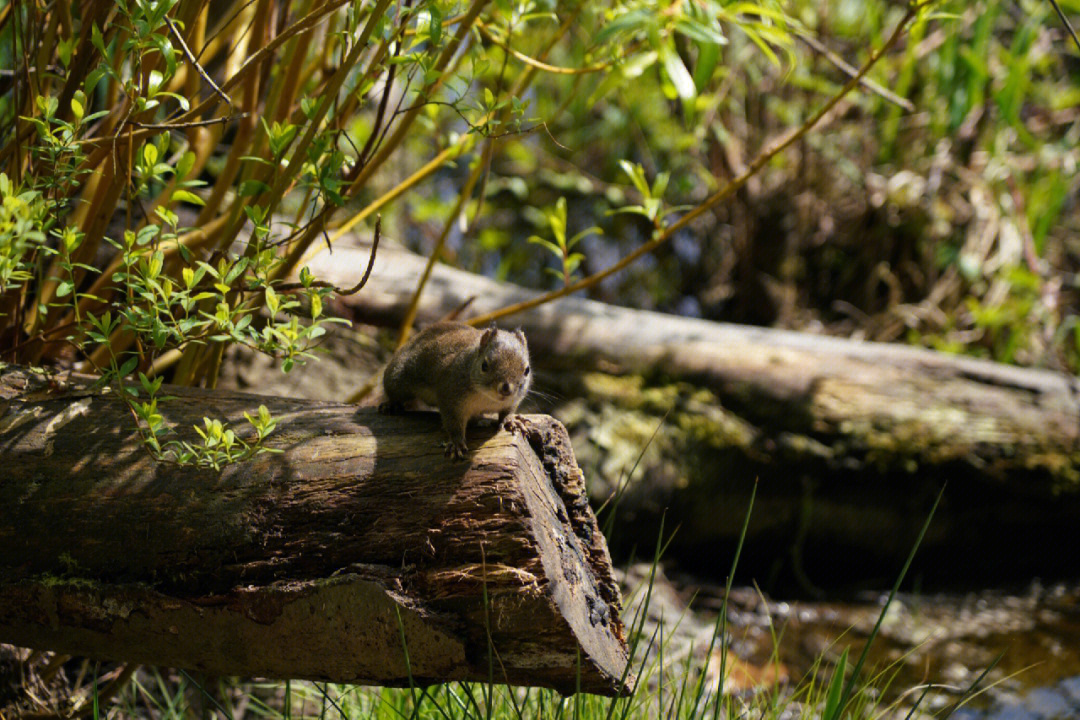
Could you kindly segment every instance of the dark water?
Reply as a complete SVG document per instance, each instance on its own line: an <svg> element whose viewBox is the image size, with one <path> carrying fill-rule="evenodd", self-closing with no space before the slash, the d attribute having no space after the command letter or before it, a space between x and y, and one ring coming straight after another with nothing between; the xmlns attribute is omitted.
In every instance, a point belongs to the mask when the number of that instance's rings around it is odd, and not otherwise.
<svg viewBox="0 0 1080 720"><path fill-rule="evenodd" d="M1080 583L1061 583L1045 586L1036 581L1020 591L986 590L978 592L928 595L899 594L888 609L869 654L868 669L881 671L882 698L890 702L896 698L908 709L918 701L918 710L935 715L955 704L973 685L978 694L952 715L967 720L1045 720L1080 717ZM754 589L746 588L732 591L729 615L733 647L740 656L767 665L774 650L788 677L795 681L810 671L819 657L833 663L845 647L855 656L864 648L888 594L864 594L844 602L785 602L768 599ZM718 608L722 593L706 588L696 604L700 609Z"/></svg>

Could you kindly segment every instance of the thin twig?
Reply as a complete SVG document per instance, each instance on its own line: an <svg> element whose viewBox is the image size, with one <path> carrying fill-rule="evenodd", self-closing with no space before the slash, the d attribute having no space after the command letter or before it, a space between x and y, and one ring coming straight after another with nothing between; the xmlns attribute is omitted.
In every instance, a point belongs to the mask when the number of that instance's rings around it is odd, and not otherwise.
<svg viewBox="0 0 1080 720"><path fill-rule="evenodd" d="M1080 50L1080 40L1067 17L1064 13L1056 0L1050 0L1051 3L1065 27L1071 36L1079 52Z"/></svg>
<svg viewBox="0 0 1080 720"><path fill-rule="evenodd" d="M480 13L489 0L473 0L470 6L463 18L459 28L453 39L448 42L431 67L435 77L433 81L425 85L422 92L429 96L441 87L446 79L444 72L447 66L464 42ZM420 111L419 106L408 111L398 124L396 129L378 149L349 186L349 195L355 195L359 188L364 186L373 173L378 169L401 143Z"/></svg>
<svg viewBox="0 0 1080 720"><path fill-rule="evenodd" d="M483 22L478 20L477 26L481 33L490 41L521 62L542 71L554 74L576 75L594 73L610 69L614 65L614 61L603 62L590 66L578 68L570 68L551 65L547 63L524 54L511 47L508 42L498 39L487 27Z"/></svg>
<svg viewBox="0 0 1080 720"><path fill-rule="evenodd" d="M854 77L859 71L840 57L830 50L814 36L807 34L796 34L797 38L802 41L813 50L821 55L836 67L850 77ZM913 112L917 109L912 102L888 90L869 78L863 77L860 81L861 85L868 90L897 105L909 112Z"/></svg>
<svg viewBox="0 0 1080 720"><path fill-rule="evenodd" d="M175 26L172 20L165 14L163 18L169 29L179 44L183 53L187 59L195 68L198 73L211 88L217 94L231 107L234 107L232 100L213 80L198 61Z"/></svg>
<svg viewBox="0 0 1080 720"><path fill-rule="evenodd" d="M431 274L432 269L442 250L453 223L463 210L465 202L472 193L481 169L479 164L472 172L464 188L459 196L457 206L451 214L429 258L422 276L415 290L405 317L401 325L398 342L399 348L407 340L418 309L421 296ZM541 57L545 57L555 45L568 31L579 15L583 5L579 5L578 9L566 19L541 53ZM509 94L513 96L519 96L532 80L537 68L529 66L517 79ZM484 165L489 164L493 140L489 138L484 150L486 158ZM469 299L457 312L463 311L473 300ZM495 116L489 112L484 122ZM551 136L546 123L542 123L545 130ZM479 214L479 202L477 212L474 216L473 223ZM480 203L483 198L483 192L480 193ZM552 137L556 145L562 146Z"/></svg>
<svg viewBox="0 0 1080 720"><path fill-rule="evenodd" d="M343 290L330 283L323 281L315 281L305 285L299 282L286 283L279 285L274 288L276 292L286 292L314 287L321 288L331 288L338 297L356 294L367 284L373 268L381 235L381 215L377 215L369 260L365 273L357 284L348 290Z"/></svg>
<svg viewBox="0 0 1080 720"><path fill-rule="evenodd" d="M373 125L362 151L357 153L357 162L345 178L350 181L360 172L370 156L377 138L381 136L385 114L392 91L396 73L397 64L391 63L389 67ZM395 59L399 56L402 44L399 38L394 43L394 49L391 58ZM399 29L399 33L403 31L407 18L403 15Z"/></svg>
<svg viewBox="0 0 1080 720"><path fill-rule="evenodd" d="M223 117L213 118L205 120L193 121L177 123L161 123L157 124L149 123L143 123L136 121L129 121L128 124L142 129L159 130L169 130L208 126L218 124L227 123L233 120L241 119L251 115L247 112L242 112Z"/></svg>

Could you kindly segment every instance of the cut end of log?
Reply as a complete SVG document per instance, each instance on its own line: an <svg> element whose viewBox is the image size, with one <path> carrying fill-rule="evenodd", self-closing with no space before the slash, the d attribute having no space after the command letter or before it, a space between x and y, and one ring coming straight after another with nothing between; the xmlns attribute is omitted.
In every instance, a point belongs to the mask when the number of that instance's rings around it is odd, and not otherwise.
<svg viewBox="0 0 1080 720"><path fill-rule="evenodd" d="M453 463L442 456L437 416L429 413L390 417L352 407L169 387L165 415L176 427L191 426L206 413L235 420L261 402L280 420L270 444L284 450L215 472L153 463L140 446L125 407L110 395L14 391L0 397L0 444L8 471L0 486L0 642L110 660L172 666L218 674L401 686L461 680L502 682L612 695L632 692L618 587L564 427L547 416L524 416L522 434L478 428L471 430L469 462Z"/></svg>

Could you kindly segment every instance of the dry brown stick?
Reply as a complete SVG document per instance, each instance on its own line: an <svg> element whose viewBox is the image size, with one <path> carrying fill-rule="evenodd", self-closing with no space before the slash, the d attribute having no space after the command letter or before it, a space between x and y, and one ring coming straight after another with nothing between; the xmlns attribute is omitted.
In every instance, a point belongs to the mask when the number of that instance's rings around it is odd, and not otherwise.
<svg viewBox="0 0 1080 720"><path fill-rule="evenodd" d="M197 72L216 94L220 96L230 107L234 107L232 100L213 80L201 65L188 46L181 33L178 31L173 22L166 13L163 18L168 28L181 47L182 52L189 63L191 63Z"/></svg>
<svg viewBox="0 0 1080 720"><path fill-rule="evenodd" d="M796 37L807 45L813 50L821 55L836 67L850 77L858 75L858 70L849 64L845 60L829 49L814 36L807 34L796 33ZM916 108L912 102L892 92L864 75L860 81L862 87L880 96L884 99L899 106L909 112L914 112Z"/></svg>
<svg viewBox="0 0 1080 720"><path fill-rule="evenodd" d="M350 289L344 290L331 283L323 281L315 281L305 285L300 282L285 283L276 287L275 291L291 291L309 287L332 288L335 294L339 296L349 296L357 293L365 286L372 272L381 236L381 215L377 215L369 258L365 272L359 282Z"/></svg>

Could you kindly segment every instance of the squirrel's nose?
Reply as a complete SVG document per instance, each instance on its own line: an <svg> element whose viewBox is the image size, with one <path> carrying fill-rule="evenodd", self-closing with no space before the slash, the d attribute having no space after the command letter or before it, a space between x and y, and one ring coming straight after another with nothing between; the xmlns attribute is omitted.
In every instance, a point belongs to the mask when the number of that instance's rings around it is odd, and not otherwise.
<svg viewBox="0 0 1080 720"><path fill-rule="evenodd" d="M498 386L498 391L501 395L505 397L509 397L512 393L512 385L507 381L505 381Z"/></svg>

